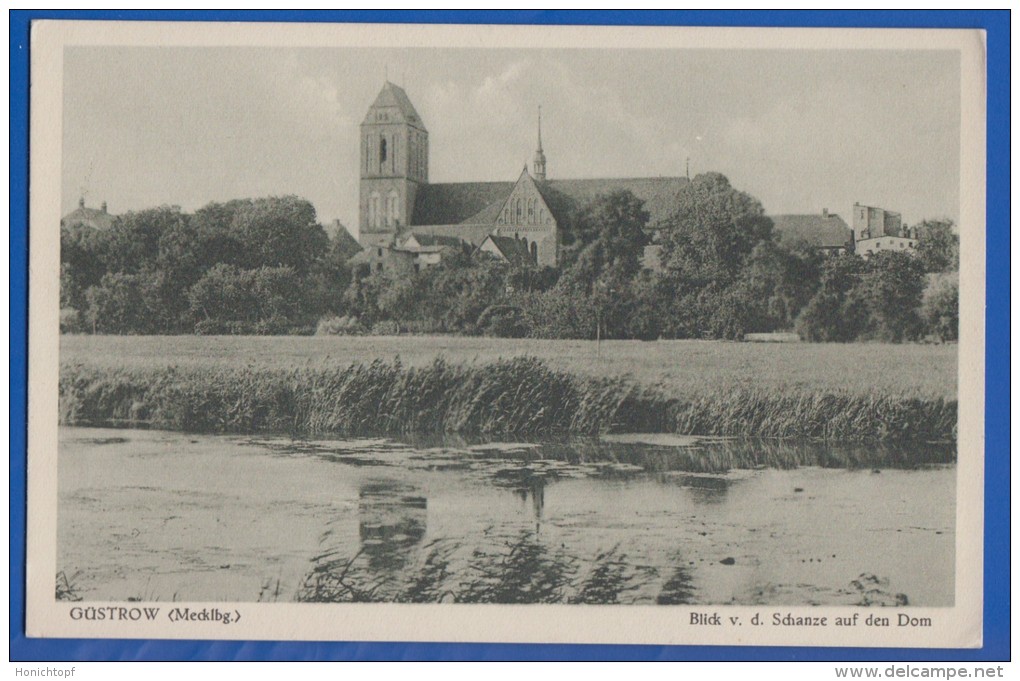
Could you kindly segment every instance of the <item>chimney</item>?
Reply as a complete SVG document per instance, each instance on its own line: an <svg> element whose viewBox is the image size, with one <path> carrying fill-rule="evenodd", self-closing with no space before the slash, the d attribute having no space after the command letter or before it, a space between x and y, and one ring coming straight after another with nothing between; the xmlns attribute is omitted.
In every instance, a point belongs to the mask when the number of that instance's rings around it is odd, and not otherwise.
<svg viewBox="0 0 1020 681"><path fill-rule="evenodd" d="M827 219L829 217L829 213L827 208L823 208L822 211L822 215L823 219Z"/></svg>
<svg viewBox="0 0 1020 681"><path fill-rule="evenodd" d="M107 203L108 202L104 201L101 204L101 212L105 214L106 212L107 214Z"/></svg>

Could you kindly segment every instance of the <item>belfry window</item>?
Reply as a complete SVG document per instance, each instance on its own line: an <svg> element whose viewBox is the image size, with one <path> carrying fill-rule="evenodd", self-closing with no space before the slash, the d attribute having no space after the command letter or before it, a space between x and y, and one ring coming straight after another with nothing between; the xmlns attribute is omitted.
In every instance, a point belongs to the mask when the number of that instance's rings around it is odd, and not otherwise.
<svg viewBox="0 0 1020 681"><path fill-rule="evenodd" d="M379 153L379 157L380 169L382 169L387 159L387 142L384 136L380 142Z"/></svg>

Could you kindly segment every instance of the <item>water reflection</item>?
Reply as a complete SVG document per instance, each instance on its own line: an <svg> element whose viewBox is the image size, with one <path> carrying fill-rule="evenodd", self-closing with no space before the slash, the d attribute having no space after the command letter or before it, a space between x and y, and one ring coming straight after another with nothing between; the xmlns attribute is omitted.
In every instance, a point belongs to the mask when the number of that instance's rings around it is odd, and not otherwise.
<svg viewBox="0 0 1020 681"><path fill-rule="evenodd" d="M413 486L394 480L365 481L360 487L358 508L360 548L373 570L398 570L404 567L410 558L413 548L420 543L426 534L427 524L427 500Z"/></svg>
<svg viewBox="0 0 1020 681"><path fill-rule="evenodd" d="M956 448L952 443L922 442L903 444L868 443L838 443L800 440L773 440L750 438L705 438L651 434L610 440L576 438L529 443L503 442L457 436L408 437L407 444L410 449L428 452L428 460L445 459L480 462L491 461L508 461L540 465L559 464L552 472L560 476L571 475L580 471L604 477L624 477L637 471L655 473L671 472L706 473L722 473L738 469L776 468L785 470L808 466L851 469L874 468L910 469L932 465L950 464L956 462Z"/></svg>
<svg viewBox="0 0 1020 681"><path fill-rule="evenodd" d="M666 475L660 476L660 480L671 482L687 489L691 500L698 504L721 504L725 502L731 487L737 481L718 475L692 475L683 474L679 475Z"/></svg>
<svg viewBox="0 0 1020 681"><path fill-rule="evenodd" d="M195 436L155 431L92 431L62 430L57 595L63 599L114 600L145 598L208 600L281 600L365 602L674 604L678 603L950 605L954 604L955 472L952 447L919 443L909 448L631 435L612 441L575 440L529 443L436 438L414 443L381 438L340 440Z"/></svg>
<svg viewBox="0 0 1020 681"><path fill-rule="evenodd" d="M497 471L493 476L493 485L510 489L525 505L530 500L533 517L535 521L535 533L540 531L545 501L545 490L551 476L545 472L537 471L531 467L526 466L517 468L507 468Z"/></svg>

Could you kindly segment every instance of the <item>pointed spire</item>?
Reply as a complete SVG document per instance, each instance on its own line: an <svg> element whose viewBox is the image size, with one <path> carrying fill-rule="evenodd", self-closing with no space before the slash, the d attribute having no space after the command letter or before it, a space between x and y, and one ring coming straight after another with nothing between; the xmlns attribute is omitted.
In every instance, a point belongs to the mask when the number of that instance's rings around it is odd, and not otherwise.
<svg viewBox="0 0 1020 681"><path fill-rule="evenodd" d="M537 149L540 152L542 152L541 126L541 104L538 107L538 126Z"/></svg>
<svg viewBox="0 0 1020 681"><path fill-rule="evenodd" d="M544 181L546 178L546 158L542 149L541 130L541 105L538 108L538 125L537 148L535 153L533 162L534 176L535 180Z"/></svg>

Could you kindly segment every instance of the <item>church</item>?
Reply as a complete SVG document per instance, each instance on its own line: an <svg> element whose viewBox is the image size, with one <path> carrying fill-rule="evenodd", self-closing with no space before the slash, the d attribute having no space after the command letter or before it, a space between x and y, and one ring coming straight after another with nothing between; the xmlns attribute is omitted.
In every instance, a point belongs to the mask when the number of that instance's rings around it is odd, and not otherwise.
<svg viewBox="0 0 1020 681"><path fill-rule="evenodd" d="M541 139L541 111L538 117L537 144L530 173L526 166L515 181L429 183L429 135L425 124L402 87L386 81L360 126L360 168L359 241L364 251L355 257L374 271L389 269L416 271L437 264L449 249L482 250L512 262L528 262L541 266L558 266L562 233L571 213L599 196L617 190L629 190L642 201L650 216L649 227L666 218L681 189L689 182L685 177L562 179L551 177Z"/></svg>

